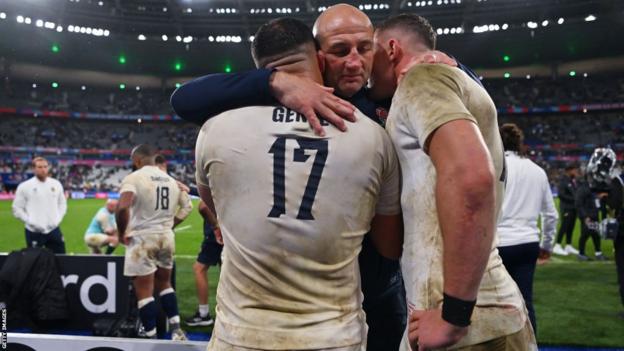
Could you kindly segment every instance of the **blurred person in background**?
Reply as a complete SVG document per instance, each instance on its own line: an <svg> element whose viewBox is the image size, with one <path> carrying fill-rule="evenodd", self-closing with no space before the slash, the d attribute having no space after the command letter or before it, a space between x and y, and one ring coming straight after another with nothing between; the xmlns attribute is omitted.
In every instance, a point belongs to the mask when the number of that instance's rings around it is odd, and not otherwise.
<svg viewBox="0 0 624 351"><path fill-rule="evenodd" d="M564 174L561 178L558 187L558 196L560 201L559 205L561 213L561 221L557 237L556 244L553 250L554 254L566 256L570 254L578 255L579 253L572 245L572 239L577 217L577 213L575 203L575 195L578 188L579 168L577 162L566 165ZM562 244L565 234L566 244L564 248Z"/></svg>
<svg viewBox="0 0 624 351"><path fill-rule="evenodd" d="M112 254L118 244L117 229L115 218L115 212L118 202L117 200L109 199L104 207L100 208L92 219L88 227L84 237L85 242L92 254L102 254L102 248L106 247L106 255Z"/></svg>
<svg viewBox="0 0 624 351"><path fill-rule="evenodd" d="M500 130L505 151L505 159L507 170L507 180L501 215L497 229L499 240L498 249L504 265L518 286L525 300L531 323L535 332L537 332L535 312L533 305L533 279L538 257L547 261L551 254L558 216L546 173L543 169L526 157L523 143L524 135L517 125L509 123L501 126ZM542 223L542 237L540 246L540 232L537 221L541 217Z"/></svg>
<svg viewBox="0 0 624 351"><path fill-rule="evenodd" d="M591 237L594 244L595 252L595 259L601 261L608 260L601 250L601 240L599 232L599 221L603 203L602 199L608 195L609 190L616 158L615 153L609 148L596 148L588 162L585 181L580 185L576 195L576 204L579 217L581 221L581 236L579 242L579 252L578 259L582 261L587 261L591 259L585 253L587 239Z"/></svg>
<svg viewBox="0 0 624 351"><path fill-rule="evenodd" d="M624 180L621 173L620 174L613 176L609 193L607 199L608 208L614 211L614 216L618 222L618 231L614 240L615 260L621 301L624 307ZM624 319L624 311L619 311L618 316L619 318Z"/></svg>
<svg viewBox="0 0 624 351"><path fill-rule="evenodd" d="M67 204L62 184L57 180L48 176L49 168L48 161L42 157L35 157L32 162L35 176L18 185L12 207L14 216L25 223L25 232L27 247L45 247L57 254L62 254L66 253L64 238L59 226L67 210Z"/></svg>
<svg viewBox="0 0 624 351"><path fill-rule="evenodd" d="M202 242L201 249L193 266L197 295L199 304L196 313L192 316L186 319L185 323L190 326L207 326L212 325L214 321L210 314L209 295L209 281L207 277L207 273L210 267L222 264L221 256L223 248L223 241L218 222L216 216L201 199L197 209L204 220L204 238Z"/></svg>

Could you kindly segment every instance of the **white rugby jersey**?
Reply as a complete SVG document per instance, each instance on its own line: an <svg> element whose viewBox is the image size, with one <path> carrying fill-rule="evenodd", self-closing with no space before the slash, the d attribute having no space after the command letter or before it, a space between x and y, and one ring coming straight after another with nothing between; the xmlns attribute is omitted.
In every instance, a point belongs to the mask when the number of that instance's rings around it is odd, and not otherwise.
<svg viewBox="0 0 624 351"><path fill-rule="evenodd" d="M436 181L436 170L430 158L421 147L432 132L444 124L454 120L465 119L474 122L479 128L493 161L496 176L500 178L496 185L496 216L499 214L503 197L504 175L504 159L502 143L498 128L495 106L486 91L459 69L441 64L431 65L423 64L412 67L401 81L394 96L387 123L387 129L396 148L402 171L402 187L401 200L405 227L403 252L401 263L408 303L417 310L441 308L443 296L443 241L437 214L435 193ZM525 326L526 316L524 303L516 284L508 274L496 249L497 240L495 236L489 260L478 293L476 305L468 333L455 347L472 345L519 331ZM409 350L406 332L402 345L402 350Z"/></svg>
<svg viewBox="0 0 624 351"><path fill-rule="evenodd" d="M394 215L400 213L398 165L391 141L383 129L358 111L356 123L347 123L349 129L345 134L330 126L326 126L326 137L316 137L304 117L284 107L266 106L243 108L226 112L206 122L198 137L196 149L197 184L210 186L224 239L227 258L222 267L217 294L217 317L213 336L233 345L257 349L283 350L332 348L359 344L365 340L367 331L362 305L358 256L364 235L369 229L374 214Z"/></svg>
<svg viewBox="0 0 624 351"><path fill-rule="evenodd" d="M128 192L134 193L134 201L130 210L130 221L126 232L126 236L167 233L172 231L175 216L183 219L189 214L192 207L188 194L180 190L176 180L155 166L143 166L142 168L130 174L123 179L119 193Z"/></svg>

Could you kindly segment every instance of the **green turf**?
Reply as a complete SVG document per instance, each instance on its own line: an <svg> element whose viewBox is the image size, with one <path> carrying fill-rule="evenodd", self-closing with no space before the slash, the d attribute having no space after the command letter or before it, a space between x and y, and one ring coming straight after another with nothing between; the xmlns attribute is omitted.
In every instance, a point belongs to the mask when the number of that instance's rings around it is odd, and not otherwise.
<svg viewBox="0 0 624 351"><path fill-rule="evenodd" d="M614 261L602 262L578 262L572 257L554 257L548 265L538 267L535 278L534 299L539 327L538 340L540 344L597 346L607 347L624 346L624 320L616 318L617 312L623 311L618 295ZM197 212L193 211L192 215L178 227L176 238L177 254L177 288L180 310L183 317L193 314L197 305L192 267L193 262L202 240L202 220ZM69 253L88 253L87 249L83 242L83 234L92 216L104 204L104 200L70 200L68 204L68 213L61 226ZM23 225L11 215L10 202L0 200L0 226L1 230L0 251L5 252L25 247ZM214 309L215 303L214 299L218 270L213 267L209 273L211 309ZM611 258L613 257L612 241L602 241L602 251ZM593 256L594 249L592 243L588 240L587 255ZM578 223L573 242L578 245ZM210 328L189 328L196 331L208 331ZM123 250L119 249L114 253L122 254Z"/></svg>

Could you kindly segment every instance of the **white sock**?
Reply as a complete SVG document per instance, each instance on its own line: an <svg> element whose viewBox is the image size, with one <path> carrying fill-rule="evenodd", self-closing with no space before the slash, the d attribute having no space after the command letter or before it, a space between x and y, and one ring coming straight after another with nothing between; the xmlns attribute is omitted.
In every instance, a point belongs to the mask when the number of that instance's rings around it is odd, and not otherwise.
<svg viewBox="0 0 624 351"><path fill-rule="evenodd" d="M151 302L155 300L154 299L153 297L147 297L149 298L145 298L138 301L137 304L139 309Z"/></svg>
<svg viewBox="0 0 624 351"><path fill-rule="evenodd" d="M145 335L149 337L151 337L155 336L157 331L156 332L156 328L152 328L154 329L145 332Z"/></svg>
<svg viewBox="0 0 624 351"><path fill-rule="evenodd" d="M201 305L201 303L198 307L200 317L204 318L208 316L209 312L209 304Z"/></svg>
<svg viewBox="0 0 624 351"><path fill-rule="evenodd" d="M169 320L168 320L170 324L178 324L179 326L180 322L180 318L179 316L180 315L169 318Z"/></svg>

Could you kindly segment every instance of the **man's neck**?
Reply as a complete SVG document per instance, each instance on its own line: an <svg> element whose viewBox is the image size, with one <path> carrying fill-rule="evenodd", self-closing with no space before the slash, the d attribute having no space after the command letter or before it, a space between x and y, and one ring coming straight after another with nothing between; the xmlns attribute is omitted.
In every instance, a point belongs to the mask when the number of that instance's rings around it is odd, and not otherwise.
<svg viewBox="0 0 624 351"><path fill-rule="evenodd" d="M45 182L47 178L47 176L43 176L43 177L37 175L36 177L38 181L39 180L41 182Z"/></svg>

